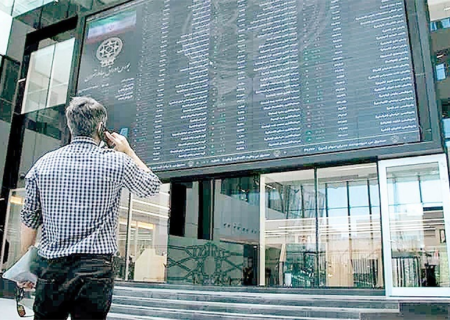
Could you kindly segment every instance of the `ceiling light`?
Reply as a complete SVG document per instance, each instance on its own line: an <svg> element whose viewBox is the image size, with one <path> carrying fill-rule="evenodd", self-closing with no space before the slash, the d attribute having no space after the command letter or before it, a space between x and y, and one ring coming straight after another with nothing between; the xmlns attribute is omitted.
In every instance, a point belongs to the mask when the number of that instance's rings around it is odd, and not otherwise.
<svg viewBox="0 0 450 320"><path fill-rule="evenodd" d="M10 201L10 202L14 204L23 205L24 203L23 198L21 197L15 196L11 196Z"/></svg>

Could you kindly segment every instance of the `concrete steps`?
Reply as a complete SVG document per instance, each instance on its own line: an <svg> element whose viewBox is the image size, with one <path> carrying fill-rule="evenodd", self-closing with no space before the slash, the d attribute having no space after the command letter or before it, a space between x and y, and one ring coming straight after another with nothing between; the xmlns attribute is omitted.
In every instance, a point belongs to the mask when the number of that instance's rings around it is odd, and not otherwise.
<svg viewBox="0 0 450 320"><path fill-rule="evenodd" d="M272 319L276 320L283 319L315 320L360 319L361 314L377 314L395 315L399 313L399 306L397 301L387 300L375 291L348 291L328 289L292 290L280 288L199 287L189 286L154 285L131 283L120 283L116 285L111 312L107 319L113 320L124 319L134 319L138 320L151 319L194 319L199 320L222 319L246 319L253 320ZM371 293L368 295L361 295L361 293Z"/></svg>

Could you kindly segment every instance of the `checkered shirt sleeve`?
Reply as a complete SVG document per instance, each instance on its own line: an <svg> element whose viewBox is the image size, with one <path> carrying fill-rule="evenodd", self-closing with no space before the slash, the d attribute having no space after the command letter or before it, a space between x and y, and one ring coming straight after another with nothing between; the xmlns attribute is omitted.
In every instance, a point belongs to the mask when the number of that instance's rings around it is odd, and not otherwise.
<svg viewBox="0 0 450 320"><path fill-rule="evenodd" d="M159 179L155 174L151 172L147 172L138 167L135 163L129 156L125 156L125 162L124 173L123 186L130 190L130 192L140 197L147 197L152 196L158 193L160 188L161 183Z"/></svg>
<svg viewBox="0 0 450 320"><path fill-rule="evenodd" d="M43 223L42 216L41 205L40 200L39 193L36 176L36 171L34 166L26 176L26 196L23 207L21 211L21 219L24 225L29 228L36 229Z"/></svg>

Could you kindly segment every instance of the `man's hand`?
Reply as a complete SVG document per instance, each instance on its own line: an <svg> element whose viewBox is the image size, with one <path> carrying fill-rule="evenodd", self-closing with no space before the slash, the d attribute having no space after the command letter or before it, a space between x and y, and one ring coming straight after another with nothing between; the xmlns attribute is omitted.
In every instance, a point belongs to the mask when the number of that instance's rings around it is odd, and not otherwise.
<svg viewBox="0 0 450 320"><path fill-rule="evenodd" d="M109 140L115 144L115 148L114 149L119 152L122 152L126 154L130 157L131 157L138 167L147 172L150 172L150 170L140 158L138 157L130 146L126 138L123 136L119 134L114 132L111 134L107 132L105 132L106 135Z"/></svg>
<svg viewBox="0 0 450 320"><path fill-rule="evenodd" d="M20 288L27 290L31 290L35 288L35 284L31 282L24 282L22 283L17 283L17 286Z"/></svg>
<svg viewBox="0 0 450 320"><path fill-rule="evenodd" d="M106 137L113 143L115 144L115 145L114 149L119 152L122 152L126 154L131 156L134 153L125 137L119 134L114 132L111 135L109 132L105 132Z"/></svg>

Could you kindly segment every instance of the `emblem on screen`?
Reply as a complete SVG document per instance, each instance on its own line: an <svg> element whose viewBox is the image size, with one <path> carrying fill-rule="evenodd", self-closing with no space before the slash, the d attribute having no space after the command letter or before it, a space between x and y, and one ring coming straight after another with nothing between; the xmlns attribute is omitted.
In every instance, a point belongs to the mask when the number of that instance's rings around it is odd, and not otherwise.
<svg viewBox="0 0 450 320"><path fill-rule="evenodd" d="M116 58L121 52L123 47L123 43L121 39L117 37L112 37L102 42L98 48L96 54L97 59L99 59L102 67L105 67L113 65Z"/></svg>

